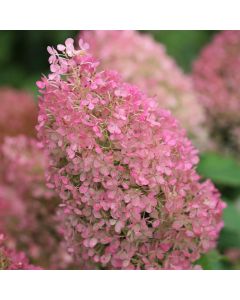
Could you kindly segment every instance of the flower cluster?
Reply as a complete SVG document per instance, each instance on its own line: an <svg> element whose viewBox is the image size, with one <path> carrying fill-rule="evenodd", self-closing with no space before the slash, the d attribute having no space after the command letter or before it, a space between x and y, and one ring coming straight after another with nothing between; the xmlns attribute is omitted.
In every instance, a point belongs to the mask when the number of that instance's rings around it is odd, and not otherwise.
<svg viewBox="0 0 240 300"><path fill-rule="evenodd" d="M25 134L29 136L35 136L35 126L37 122L37 106L34 102L32 96L26 92L22 91L15 90L11 88L0 88L0 144L3 140L4 136L15 136L19 134Z"/></svg>
<svg viewBox="0 0 240 300"><path fill-rule="evenodd" d="M45 164L45 160L39 143L34 139L21 135L16 137L6 137L2 145L2 159L1 163L2 173L0 187L0 229L7 233L11 242L16 249L23 250L31 261L46 268L61 268L66 266L70 262L70 258L62 247L62 238L60 232L58 232L58 223L56 219L56 212L59 201L54 192L46 187L44 174Z"/></svg>
<svg viewBox="0 0 240 300"><path fill-rule="evenodd" d="M37 270L41 269L41 268L31 265L28 260L26 256L23 252L17 252L8 248L6 238L4 234L0 232L0 270Z"/></svg>
<svg viewBox="0 0 240 300"><path fill-rule="evenodd" d="M81 42L79 51L74 49L73 40L68 39L65 44L58 47L59 52L52 48L48 48L50 54L51 72L48 77L44 77L37 84L40 89L38 133L48 156L49 164L47 175L49 185L56 189L62 200L61 211L65 226L64 232L69 251L77 264L94 268L117 269L188 269L195 268L194 263L201 254L214 247L220 230L223 225L221 215L225 205L221 200L218 192L209 180L202 183L195 169L198 159L197 152L178 123L169 111L159 108L154 99L149 98L136 87L122 82L117 73L113 71L97 71L98 62L87 52L87 46Z"/></svg>
<svg viewBox="0 0 240 300"><path fill-rule="evenodd" d="M155 97L160 107L169 109L180 122L187 131L188 135L200 149L205 149L207 138L207 130L205 126L205 117L202 108L198 103L197 98L194 92L191 79L181 71L172 58L168 56L163 45L157 43L149 36L132 31L100 31L85 31L81 32L78 38L82 38L88 42L93 55L101 60L103 68L112 69L117 70L126 81L137 85L149 95Z"/></svg>
<svg viewBox="0 0 240 300"><path fill-rule="evenodd" d="M216 146L220 152L221 151L231 152L239 156L240 150L240 91L239 87L240 83L240 77L239 73L240 63L240 31L225 31L216 35L212 42L204 48L199 58L195 63L194 68L193 77L196 89L199 93L199 98L206 110L210 130L212 139L216 141Z"/></svg>

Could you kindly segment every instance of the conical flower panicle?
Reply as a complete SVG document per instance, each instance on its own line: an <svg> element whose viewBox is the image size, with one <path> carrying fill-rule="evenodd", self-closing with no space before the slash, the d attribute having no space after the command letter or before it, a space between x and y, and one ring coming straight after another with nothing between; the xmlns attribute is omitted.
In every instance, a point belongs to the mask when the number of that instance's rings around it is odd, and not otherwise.
<svg viewBox="0 0 240 300"><path fill-rule="evenodd" d="M159 108L155 100L148 97L135 86L124 83L115 71L97 71L98 62L88 53L86 44L80 43L80 50L75 50L72 39L67 39L64 45L58 45L59 52L49 46L51 70L50 74L37 83L41 93L38 123L38 133L49 159L49 165L47 174L49 185L56 189L62 200L61 206L65 227L65 236L69 251L77 264L82 267L116 269L195 269L194 263L202 254L215 247L219 232L223 225L222 218L222 211L225 205L221 200L218 192L209 180L202 184L195 170L198 159L197 152L178 123L169 111Z"/></svg>

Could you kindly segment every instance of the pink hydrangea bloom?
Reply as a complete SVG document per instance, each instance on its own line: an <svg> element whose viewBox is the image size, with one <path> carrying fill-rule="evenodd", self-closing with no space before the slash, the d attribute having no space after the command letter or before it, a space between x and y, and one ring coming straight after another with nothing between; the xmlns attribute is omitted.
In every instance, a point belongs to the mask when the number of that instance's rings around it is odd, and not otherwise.
<svg viewBox="0 0 240 300"><path fill-rule="evenodd" d="M197 60L194 65L194 69L193 76L196 89L199 93L199 98L206 110L208 118L208 122L211 132L211 138L214 140L219 151L232 152L239 156L240 150L240 91L239 87L240 83L240 75L239 71L240 67L240 31L225 31L216 35L212 42L206 46Z"/></svg>
<svg viewBox="0 0 240 300"><path fill-rule="evenodd" d="M65 50L59 53L54 50L55 59L53 63L58 66L50 69L57 70L41 80L45 88L40 89L38 133L49 159L49 165L47 177L62 199L62 213L65 217L65 236L69 251L75 259L75 263L80 265L85 263L93 268L119 269L191 269L200 255L215 247L217 237L223 225L222 212L225 205L221 200L218 192L209 180L202 183L195 169L198 159L197 152L178 123L168 110L159 109L154 99L149 98L136 87L122 82L117 73L112 71L97 71L98 62L84 49L77 51L71 48L70 56Z"/></svg>
<svg viewBox="0 0 240 300"><path fill-rule="evenodd" d="M78 38L82 38L88 42L93 55L101 60L103 68L117 70L126 81L137 85L149 95L156 97L159 106L171 110L174 115L186 129L189 136L200 149L205 149L207 142L207 130L205 126L205 120L204 111L197 101L197 98L194 92L191 79L185 74L180 69L172 58L168 56L163 45L155 42L150 36L133 31L98 31L85 31L81 32Z"/></svg>
<svg viewBox="0 0 240 300"><path fill-rule="evenodd" d="M4 136L15 136L19 134L25 134L29 136L36 136L35 128L37 121L37 106L34 102L33 97L28 93L24 91L20 91L10 88L5 87L0 89L0 144L3 140Z"/></svg>
<svg viewBox="0 0 240 300"><path fill-rule="evenodd" d="M0 270L40 270L41 268L35 266L30 264L24 252L17 252L13 250L10 249L7 245L7 241L5 236L1 231L0 233Z"/></svg>
<svg viewBox="0 0 240 300"><path fill-rule="evenodd" d="M59 198L55 195L54 191L49 189L46 185L44 176L45 160L40 144L34 139L22 135L15 137L6 137L2 145L2 151L0 193L0 228L6 232L13 247L24 251L30 260L35 262L45 268L65 268L70 261L70 257L63 247L63 240L58 228L59 226L56 217L56 212L59 202Z"/></svg>

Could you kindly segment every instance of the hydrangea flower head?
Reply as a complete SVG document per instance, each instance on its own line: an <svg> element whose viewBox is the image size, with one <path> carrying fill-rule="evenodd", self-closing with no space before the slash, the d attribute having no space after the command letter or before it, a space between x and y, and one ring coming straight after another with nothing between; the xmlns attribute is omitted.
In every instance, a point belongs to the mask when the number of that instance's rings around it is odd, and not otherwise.
<svg viewBox="0 0 240 300"><path fill-rule="evenodd" d="M200 183L195 167L198 161L197 152L178 123L169 111L159 108L154 99L149 98L135 86L123 82L115 71L97 71L98 63L88 52L86 47L75 51L73 42L58 46L59 52L51 48L54 58L50 61L52 73L38 82L41 92L38 133L49 159L49 165L47 177L49 182L58 192L62 200L61 206L65 221L65 228L64 232L69 251L79 266L86 264L94 268L117 269L194 269L194 263L201 254L214 247L220 230L223 225L221 214L225 205L221 200L218 192L210 181Z"/></svg>
<svg viewBox="0 0 240 300"><path fill-rule="evenodd" d="M13 250L10 249L7 245L7 240L5 236L1 231L0 233L0 270L37 270L41 269L41 268L31 265L28 260L26 256L23 252L17 252Z"/></svg>
<svg viewBox="0 0 240 300"><path fill-rule="evenodd" d="M216 146L219 151L231 152L239 157L240 149L240 89L239 91L240 79L239 71L240 65L240 31L223 31L215 36L215 37L211 43L205 47L200 56L195 63L193 75L195 86L199 94L199 98L206 110L208 118L208 123L211 130L211 138L216 141Z"/></svg>
<svg viewBox="0 0 240 300"><path fill-rule="evenodd" d="M155 97L160 107L169 109L186 129L189 136L200 149L205 149L207 141L207 130L205 126L205 117L204 112L198 102L192 86L192 81L187 75L183 73L172 58L167 55L164 46L154 41L153 38L145 34L141 34L135 31L125 31L97 30L95 31L85 31L81 32L78 38L83 39L89 43L91 51L95 57L101 59L103 69L113 69L119 72L124 80L137 85L151 97Z"/></svg>
<svg viewBox="0 0 240 300"><path fill-rule="evenodd" d="M5 88L0 88L0 143L2 142L5 136L15 136L19 134L25 134L32 137L36 135L35 128L37 121L37 106L34 102L33 97L28 93L24 91L20 91L10 88L3 87Z"/></svg>
<svg viewBox="0 0 240 300"><path fill-rule="evenodd" d="M67 266L70 261L70 257L63 248L63 240L61 234L58 229L58 223L56 215L59 199L53 190L49 189L46 185L44 173L45 167L45 159L40 144L34 139L21 135L16 137L6 137L1 147L2 153L2 159L1 164L2 172L2 176L0 184L0 229L7 233L9 239L16 249L24 251L29 259L46 268L63 268Z"/></svg>

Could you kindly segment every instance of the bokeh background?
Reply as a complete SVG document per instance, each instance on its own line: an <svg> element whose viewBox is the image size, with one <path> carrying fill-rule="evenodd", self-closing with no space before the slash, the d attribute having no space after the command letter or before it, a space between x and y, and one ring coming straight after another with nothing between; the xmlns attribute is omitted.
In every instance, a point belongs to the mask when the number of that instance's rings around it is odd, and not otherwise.
<svg viewBox="0 0 240 300"><path fill-rule="evenodd" d="M5 85L9 85L18 88L23 88L35 92L35 96L37 90L35 84L36 81L42 73L47 73L49 67L48 62L48 54L45 48L49 45L55 45L62 42L69 37L75 37L79 31L0 31L0 86ZM150 33L154 37L156 41L163 43L166 47L168 54L175 58L177 62L186 72L190 72L192 62L198 55L204 45L208 43L216 32L217 31L159 31L142 31Z"/></svg>
<svg viewBox="0 0 240 300"><path fill-rule="evenodd" d="M0 86L7 86L30 91L34 96L35 101L37 101L37 89L35 83L43 74L48 72L48 54L45 48L49 45L55 45L63 42L66 38L71 37L75 38L79 31L0 31ZM204 269L240 269L240 163L230 156L224 156L214 153L202 153L199 167L199 171L203 177L211 178L221 192L223 199L227 202L228 206L225 210L224 215L225 226L220 237L217 249L206 255L201 258L200 262ZM191 73L192 64L197 57L204 46L209 43L217 31L147 31L153 36L156 41L163 43L166 47L168 54L173 57L181 68L187 73Z"/></svg>

